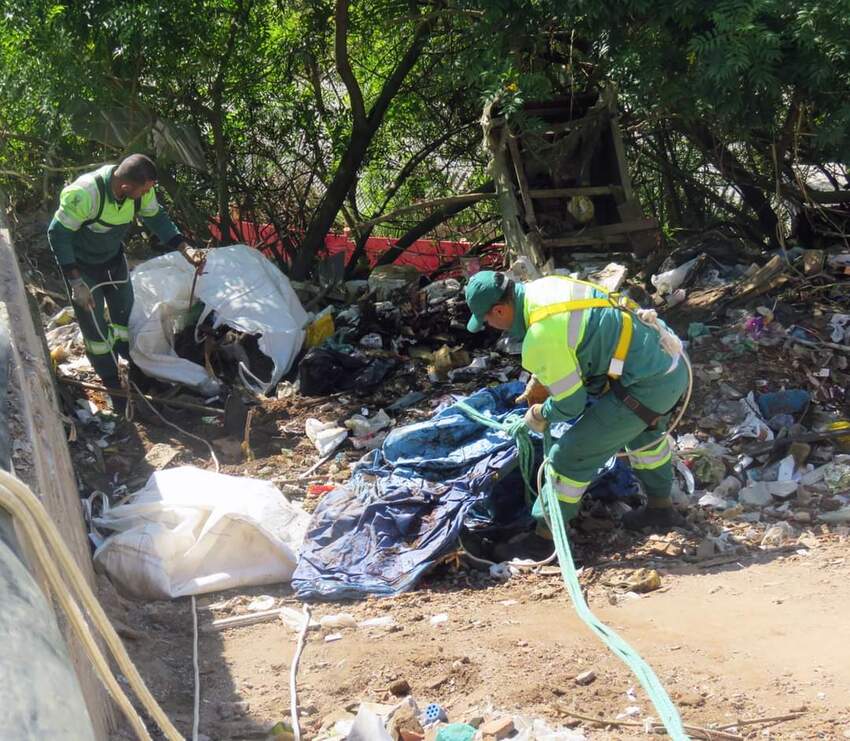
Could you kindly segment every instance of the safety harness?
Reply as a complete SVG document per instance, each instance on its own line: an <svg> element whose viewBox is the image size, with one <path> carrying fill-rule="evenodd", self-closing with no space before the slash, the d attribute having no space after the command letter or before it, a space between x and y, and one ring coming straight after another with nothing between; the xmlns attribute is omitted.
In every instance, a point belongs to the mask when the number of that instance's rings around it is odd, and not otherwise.
<svg viewBox="0 0 850 741"><path fill-rule="evenodd" d="M622 322L621 329L615 349L606 374L612 379L619 379L622 374L625 362L633 335L633 320L631 312L637 311L640 307L636 302L624 295L617 293L608 293L601 286L585 281L573 281L587 286L606 294L607 298L596 298L580 299L552 304L530 311L528 325L533 324L554 315L593 308L621 308Z"/></svg>
<svg viewBox="0 0 850 741"><path fill-rule="evenodd" d="M122 226L101 221L101 217L104 207L107 195L105 182L103 178L100 174L96 174L94 178L99 194L99 202L96 214L93 218L82 222L81 227L87 227L96 222L102 226L109 227ZM133 220L135 220L141 206L141 197L133 200L134 206Z"/></svg>
<svg viewBox="0 0 850 741"><path fill-rule="evenodd" d="M528 324L530 325L558 314L594 308L617 308L621 310L622 323L618 339L606 375L611 379L610 386L612 393L647 424L648 428L653 428L661 417L669 411L659 412L649 408L629 393L619 380L622 375L634 331L634 321L632 312L636 312L641 308L635 301L619 293L609 293L603 288L590 282L573 280L573 282L583 284L605 294L605 298L594 298L580 299L556 303L541 307L530 312Z"/></svg>

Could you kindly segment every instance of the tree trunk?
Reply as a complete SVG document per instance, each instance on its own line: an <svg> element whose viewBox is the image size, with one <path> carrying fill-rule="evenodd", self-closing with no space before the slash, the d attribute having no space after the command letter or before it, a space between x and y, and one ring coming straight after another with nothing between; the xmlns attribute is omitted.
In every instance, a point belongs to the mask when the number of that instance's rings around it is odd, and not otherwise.
<svg viewBox="0 0 850 741"><path fill-rule="evenodd" d="M222 244L228 244L232 241L230 209L227 162L228 164L227 144L224 133L221 106L217 105L211 120L215 158L216 196L220 231Z"/></svg>
<svg viewBox="0 0 850 741"><path fill-rule="evenodd" d="M657 147L664 191L669 224L673 227L683 227L683 209L676 187L671 164L671 144L663 127L659 127L656 134Z"/></svg>
<svg viewBox="0 0 850 741"><path fill-rule="evenodd" d="M291 274L296 280L303 280L311 269L316 254L324 244L325 235L332 228L335 218L356 178L369 146L380 128L389 105L398 92L402 84L420 57L433 26L433 20L424 20L416 26L412 42L383 86L377 99L368 114L364 110L362 93L352 71L347 53L348 0L337 0L335 18L335 50L337 69L349 93L353 117L352 133L343 157L315 212L293 263Z"/></svg>

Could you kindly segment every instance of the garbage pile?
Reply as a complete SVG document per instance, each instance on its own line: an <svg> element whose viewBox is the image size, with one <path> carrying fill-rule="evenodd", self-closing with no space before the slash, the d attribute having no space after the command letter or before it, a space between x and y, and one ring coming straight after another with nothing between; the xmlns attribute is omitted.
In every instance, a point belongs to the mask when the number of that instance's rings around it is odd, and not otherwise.
<svg viewBox="0 0 850 741"><path fill-rule="evenodd" d="M704 510L720 517L720 526L696 550L701 559L735 552L735 546L742 543L770 547L794 544L802 532L827 524L850 523L850 425L843 402L843 389L838 404L822 382L813 391L797 388L773 388L775 382L766 378L753 379L754 389L741 388L744 377L735 366L744 366L745 360L735 360L739 342L751 342L753 322L746 320L735 335L720 335L719 342L730 362L711 361L695 364L694 369L704 402L693 411L697 431L677 436L678 470L682 481L676 493L682 503L697 504Z"/></svg>
<svg viewBox="0 0 850 741"><path fill-rule="evenodd" d="M553 727L543 720L517 714L513 715L489 709L468 718L466 722L451 722L447 712L440 704L432 703L421 708L409 693L411 688L402 680L391 685L391 693L405 696L395 704L361 702L355 713L344 711L333 714L319 730L315 741L431 741L500 741L507 738L516 741L535 741L540 738L549 741L583 741L586 737L583 732L563 727Z"/></svg>
<svg viewBox="0 0 850 741"><path fill-rule="evenodd" d="M789 250L788 263L743 304L728 303L713 307L713 316L688 324L687 335L691 356L701 358L694 365L696 400L692 412L695 430L677 437L680 502L695 502L721 520L716 532L700 543L699 556L708 558L731 552L741 543L765 547L788 546L825 524L838 525L840 535L850 523L850 415L847 408L848 360L850 353L850 318L835 301L835 291L846 290L849 255L837 254L827 259L822 251ZM675 322L677 308L668 315Z"/></svg>

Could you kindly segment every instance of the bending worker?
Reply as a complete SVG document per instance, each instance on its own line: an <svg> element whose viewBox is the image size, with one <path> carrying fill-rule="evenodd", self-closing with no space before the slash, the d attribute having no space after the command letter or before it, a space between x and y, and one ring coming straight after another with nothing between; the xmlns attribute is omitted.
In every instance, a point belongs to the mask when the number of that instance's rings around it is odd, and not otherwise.
<svg viewBox="0 0 850 741"><path fill-rule="evenodd" d="M624 515L622 524L631 529L665 531L682 522L671 501L672 473L671 452L665 432L670 413L688 386L688 371L682 355L681 342L663 325L649 327L630 312L617 308L616 298L591 284L556 275L518 284L502 273L482 271L472 276L466 288L466 300L473 315L468 324L469 332L480 331L487 324L522 339L522 366L533 374L532 381L542 383L544 401L530 404L525 420L530 428L541 433L549 424L580 418L551 448L545 473L546 485L554 487L566 523L577 514L583 494L605 461L625 448L647 496L647 506ZM533 513L539 524L544 524L542 497L537 498ZM602 395L587 408L588 392Z"/></svg>
<svg viewBox="0 0 850 741"><path fill-rule="evenodd" d="M189 262L196 266L203 264L203 251L190 248L176 226L158 204L154 189L157 179L156 165L148 156L133 153L116 165L106 165L95 171L82 175L61 191L59 207L48 228L48 240L62 272L68 294L75 307L88 358L104 385L115 389L120 386L115 354L129 360L128 323L134 297L122 243L137 216L168 246L179 249ZM113 409L122 413L126 403L123 399L113 396ZM105 315L105 304L108 308L109 323Z"/></svg>

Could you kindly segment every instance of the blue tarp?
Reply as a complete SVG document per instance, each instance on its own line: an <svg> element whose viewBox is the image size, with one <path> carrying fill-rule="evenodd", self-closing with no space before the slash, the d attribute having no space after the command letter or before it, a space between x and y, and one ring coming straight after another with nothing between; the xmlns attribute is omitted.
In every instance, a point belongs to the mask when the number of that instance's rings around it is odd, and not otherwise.
<svg viewBox="0 0 850 741"><path fill-rule="evenodd" d="M389 596L411 589L423 573L458 546L458 537L469 509L475 504L469 527L484 527L494 510L528 514L523 505L523 489L518 477L516 445L508 435L478 425L451 404L427 421L398 428L388 435L381 450L372 452L358 464L349 482L328 493L314 512L291 584L298 598L306 600L355 598L370 594ZM515 408L513 402L525 387L518 381L478 391L463 401L498 420L524 410ZM630 471L619 463L607 477L620 492L633 486ZM513 505L491 506L493 499L507 500Z"/></svg>

